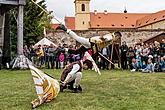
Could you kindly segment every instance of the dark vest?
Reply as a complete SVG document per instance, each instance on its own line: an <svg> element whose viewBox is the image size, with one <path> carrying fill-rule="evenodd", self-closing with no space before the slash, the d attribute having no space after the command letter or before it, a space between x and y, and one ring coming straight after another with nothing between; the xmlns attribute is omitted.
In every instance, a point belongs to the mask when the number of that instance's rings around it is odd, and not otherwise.
<svg viewBox="0 0 165 110"><path fill-rule="evenodd" d="M77 64L81 67L80 68L77 72L81 72L82 70L81 62L79 61L75 62L72 63L63 70L61 77L61 81L64 81L67 76L70 71L71 73L72 68L73 70L73 65Z"/></svg>

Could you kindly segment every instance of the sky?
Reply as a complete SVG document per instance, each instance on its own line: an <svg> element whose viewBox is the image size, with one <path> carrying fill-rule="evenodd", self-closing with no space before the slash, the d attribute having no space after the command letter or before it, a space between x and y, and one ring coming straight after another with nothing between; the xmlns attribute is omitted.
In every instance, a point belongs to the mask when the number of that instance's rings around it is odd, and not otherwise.
<svg viewBox="0 0 165 110"><path fill-rule="evenodd" d="M99 12L103 12L105 10L109 11L107 12L112 12L123 13L125 6L128 13L153 13L161 10L165 10L165 0L91 0L90 5L90 10L92 13L95 9L96 10ZM53 11L53 14L58 20L62 20L65 16L74 16L75 8L74 1L76 0L46 0L47 9L50 11Z"/></svg>

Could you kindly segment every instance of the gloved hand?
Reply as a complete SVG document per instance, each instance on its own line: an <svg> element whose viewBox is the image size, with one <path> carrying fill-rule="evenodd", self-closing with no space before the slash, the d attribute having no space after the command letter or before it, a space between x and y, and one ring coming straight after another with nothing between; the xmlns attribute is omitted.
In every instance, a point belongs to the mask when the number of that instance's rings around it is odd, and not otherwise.
<svg viewBox="0 0 165 110"><path fill-rule="evenodd" d="M66 26L62 24L60 24L56 29L56 30L60 29L66 32L67 30Z"/></svg>

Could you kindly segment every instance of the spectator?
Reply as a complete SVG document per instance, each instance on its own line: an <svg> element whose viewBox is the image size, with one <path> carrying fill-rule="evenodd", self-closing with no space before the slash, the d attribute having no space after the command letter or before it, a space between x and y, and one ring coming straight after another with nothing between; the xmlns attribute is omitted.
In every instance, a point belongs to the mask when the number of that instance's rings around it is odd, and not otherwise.
<svg viewBox="0 0 165 110"><path fill-rule="evenodd" d="M30 58L30 52L26 44L23 49L24 56L28 58Z"/></svg>
<svg viewBox="0 0 165 110"><path fill-rule="evenodd" d="M44 53L42 48L41 45L38 45L38 49L37 49L36 53L38 57L38 59L40 62L40 67L44 65Z"/></svg>
<svg viewBox="0 0 165 110"><path fill-rule="evenodd" d="M165 39L162 39L162 42L160 44L161 56L164 56L165 54Z"/></svg>
<svg viewBox="0 0 165 110"><path fill-rule="evenodd" d="M137 61L134 57L132 60L131 67L132 65L131 69L132 68L131 72L137 71L140 67L138 61L138 59Z"/></svg>
<svg viewBox="0 0 165 110"><path fill-rule="evenodd" d="M145 44L141 52L141 58L142 62L145 61L147 63L149 53L150 53L148 48Z"/></svg>
<svg viewBox="0 0 165 110"><path fill-rule="evenodd" d="M106 47L101 50L102 55L108 59L109 59L110 53L109 47ZM104 58L102 58L102 66L103 66L102 68L104 71L105 67L108 71L109 67L109 62Z"/></svg>
<svg viewBox="0 0 165 110"><path fill-rule="evenodd" d="M61 52L59 56L60 66L61 70L62 69L64 68L64 64L65 56L63 52Z"/></svg>
<svg viewBox="0 0 165 110"><path fill-rule="evenodd" d="M129 47L129 49L126 56L127 56L127 58L129 65L130 69L133 69L131 67L132 59L135 58L135 53L132 47Z"/></svg>
<svg viewBox="0 0 165 110"><path fill-rule="evenodd" d="M33 45L30 45L29 49L30 53L30 60L34 62L34 61L36 58L35 59L36 55L35 50Z"/></svg>
<svg viewBox="0 0 165 110"><path fill-rule="evenodd" d="M151 59L148 59L148 63L146 68L141 70L143 71L142 72L146 73L150 72L148 73L154 72L154 66Z"/></svg>
<svg viewBox="0 0 165 110"><path fill-rule="evenodd" d="M127 59L126 55L128 50L128 45L127 47L125 40L123 43L122 41L122 46L120 47L121 53L121 65L122 69L127 69Z"/></svg>
<svg viewBox="0 0 165 110"><path fill-rule="evenodd" d="M165 72L165 61L164 57L161 57L160 64L160 70L161 72Z"/></svg>
<svg viewBox="0 0 165 110"><path fill-rule="evenodd" d="M50 68L50 63L51 65L51 69L54 69L54 58L55 60L54 54L56 49L55 48L53 45L54 44L50 44L49 48L48 49L48 55L47 53L48 57L48 68Z"/></svg>
<svg viewBox="0 0 165 110"><path fill-rule="evenodd" d="M144 61L142 61L142 69L145 69L146 67L146 62Z"/></svg>
<svg viewBox="0 0 165 110"><path fill-rule="evenodd" d="M60 43L59 43L57 48L55 52L55 56L56 64L56 69L60 68L59 67L59 56L62 51L62 47Z"/></svg>
<svg viewBox="0 0 165 110"><path fill-rule="evenodd" d="M153 55L153 59L154 63L158 61L158 55L160 55L160 43L156 41L154 42Z"/></svg>
<svg viewBox="0 0 165 110"><path fill-rule="evenodd" d="M140 54L137 53L136 58L138 65L138 69L142 68L142 63Z"/></svg>

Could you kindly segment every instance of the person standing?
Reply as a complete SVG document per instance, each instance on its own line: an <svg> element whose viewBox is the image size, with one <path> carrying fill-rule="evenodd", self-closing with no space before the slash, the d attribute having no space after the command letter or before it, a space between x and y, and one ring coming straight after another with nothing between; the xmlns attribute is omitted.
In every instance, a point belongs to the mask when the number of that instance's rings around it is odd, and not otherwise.
<svg viewBox="0 0 165 110"><path fill-rule="evenodd" d="M40 66L41 68L44 64L44 53L41 45L38 45L38 47L36 53L38 57L38 59L40 62Z"/></svg>
<svg viewBox="0 0 165 110"><path fill-rule="evenodd" d="M129 49L126 56L127 56L127 60L129 65L129 68L132 69L131 62L132 64L132 59L135 58L135 53L133 49L133 47L129 47Z"/></svg>
<svg viewBox="0 0 165 110"><path fill-rule="evenodd" d="M110 51L109 47L104 47L106 48L103 48L101 52L103 56L107 58L108 60L110 55ZM104 71L105 67L108 71L109 67L109 62L104 58L102 58L102 64L103 68L102 68Z"/></svg>
<svg viewBox="0 0 165 110"><path fill-rule="evenodd" d="M48 68L50 68L50 63L51 65L51 69L54 69L54 58L55 60L54 56L55 48L53 45L54 44L50 44L49 48L48 49Z"/></svg>
<svg viewBox="0 0 165 110"><path fill-rule="evenodd" d="M62 50L62 48L61 43L59 43L57 48L55 52L55 57L56 65L56 69L59 69L59 57L60 53Z"/></svg>
<svg viewBox="0 0 165 110"><path fill-rule="evenodd" d="M61 52L59 56L60 66L61 70L62 69L64 68L64 64L65 58L64 52Z"/></svg>
<svg viewBox="0 0 165 110"><path fill-rule="evenodd" d="M123 42L122 43L122 44L120 48L121 52L121 65L122 69L127 69L127 59L126 55L128 50L128 46L127 46L125 41Z"/></svg>

